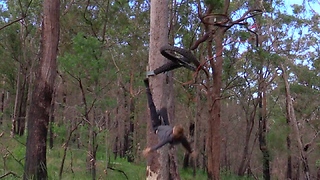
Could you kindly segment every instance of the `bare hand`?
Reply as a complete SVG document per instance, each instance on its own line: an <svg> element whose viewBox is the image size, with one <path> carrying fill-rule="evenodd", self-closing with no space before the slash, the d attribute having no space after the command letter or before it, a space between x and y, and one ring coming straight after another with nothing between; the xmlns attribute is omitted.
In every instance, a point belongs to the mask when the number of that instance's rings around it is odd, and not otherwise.
<svg viewBox="0 0 320 180"><path fill-rule="evenodd" d="M144 150L143 151L143 156L146 157L147 157L151 150L151 148L149 147Z"/></svg>

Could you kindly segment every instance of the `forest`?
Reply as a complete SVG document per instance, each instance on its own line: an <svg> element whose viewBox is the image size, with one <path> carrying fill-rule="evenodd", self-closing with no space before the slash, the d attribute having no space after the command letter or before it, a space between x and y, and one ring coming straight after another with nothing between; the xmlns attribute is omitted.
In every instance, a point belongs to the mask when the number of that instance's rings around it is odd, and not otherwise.
<svg viewBox="0 0 320 180"><path fill-rule="evenodd" d="M305 180L320 179L320 36L320 1L314 0L293 1L279 0L120 0L0 0L0 175L0 179L146 179L180 180L203 179L217 180L222 179L263 180L278 179ZM167 107L170 125L182 124L184 133L197 155L192 157L181 145L172 146L167 145L145 157L142 150L158 143L158 138L152 131L145 87L143 81L149 72L169 62L159 51L165 45L181 48L192 54L198 63L196 68L192 70L182 67L149 77L151 90L157 109Z"/></svg>

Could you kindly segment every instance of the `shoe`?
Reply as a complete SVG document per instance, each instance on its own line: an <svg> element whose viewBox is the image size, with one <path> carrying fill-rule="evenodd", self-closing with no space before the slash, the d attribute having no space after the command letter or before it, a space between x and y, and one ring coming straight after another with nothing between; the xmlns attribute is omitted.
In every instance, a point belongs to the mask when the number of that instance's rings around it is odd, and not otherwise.
<svg viewBox="0 0 320 180"><path fill-rule="evenodd" d="M144 81L145 86L148 88L149 88L149 79L147 78L145 78Z"/></svg>
<svg viewBox="0 0 320 180"><path fill-rule="evenodd" d="M155 75L154 71L148 71L146 74L147 79L149 76L154 76Z"/></svg>

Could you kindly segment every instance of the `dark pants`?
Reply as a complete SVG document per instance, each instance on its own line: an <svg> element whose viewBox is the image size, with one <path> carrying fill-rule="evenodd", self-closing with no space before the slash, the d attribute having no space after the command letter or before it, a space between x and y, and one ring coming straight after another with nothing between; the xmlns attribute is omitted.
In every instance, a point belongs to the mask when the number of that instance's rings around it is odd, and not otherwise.
<svg viewBox="0 0 320 180"><path fill-rule="evenodd" d="M151 92L149 88L147 88L146 92L147 96L148 104L150 112L152 127L155 133L158 128L158 126L163 125L169 125L167 110L167 108L161 108L160 111L157 111L154 103L153 100Z"/></svg>

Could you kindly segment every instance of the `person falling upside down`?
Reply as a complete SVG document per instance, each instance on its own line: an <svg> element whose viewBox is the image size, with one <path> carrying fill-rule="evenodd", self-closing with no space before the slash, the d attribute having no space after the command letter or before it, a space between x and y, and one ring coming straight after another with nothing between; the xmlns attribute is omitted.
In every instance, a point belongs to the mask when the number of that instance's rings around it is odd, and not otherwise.
<svg viewBox="0 0 320 180"><path fill-rule="evenodd" d="M155 151L165 145L169 143L171 145L176 145L180 143L181 143L186 150L190 153L192 157L196 157L196 152L192 150L190 145L183 133L184 131L183 127L180 125L170 126L168 121L168 117L166 108L162 108L158 113L155 106L153 100L149 85L149 81L147 77L145 80L144 78L144 83L146 87L146 91L149 109L150 111L152 128L153 128L155 134L157 134L159 139L159 143L158 144L151 147L147 147L143 152L143 154L146 158L150 152Z"/></svg>

